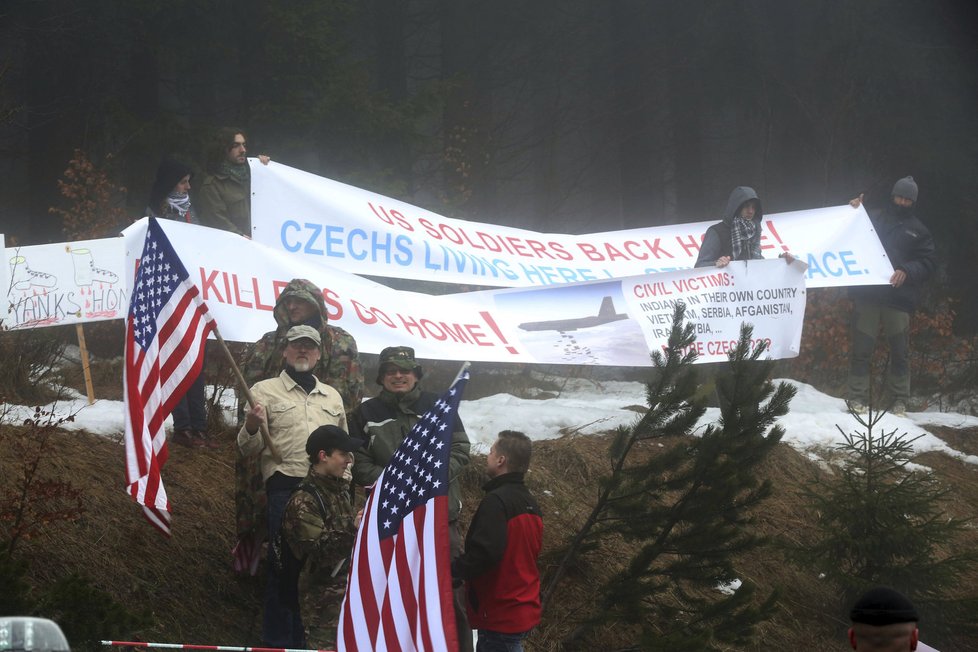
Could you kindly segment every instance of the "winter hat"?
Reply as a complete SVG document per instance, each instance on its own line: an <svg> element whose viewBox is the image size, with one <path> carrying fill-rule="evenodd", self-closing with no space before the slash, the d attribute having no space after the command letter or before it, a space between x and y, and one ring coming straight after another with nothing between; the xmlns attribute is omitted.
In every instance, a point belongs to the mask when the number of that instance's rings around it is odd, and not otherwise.
<svg viewBox="0 0 978 652"><path fill-rule="evenodd" d="M192 170L189 166L170 158L164 158L159 165L149 198L149 207L156 211L162 206L164 200L182 178L192 174Z"/></svg>
<svg viewBox="0 0 978 652"><path fill-rule="evenodd" d="M850 618L853 623L860 623L877 626L919 621L918 615L912 603L902 594L888 587L877 587L866 592L855 604L850 613Z"/></svg>
<svg viewBox="0 0 978 652"><path fill-rule="evenodd" d="M421 366L415 359L415 353L413 348L405 346L396 346L394 347L388 347L382 350L379 361L378 374L376 381L378 385L382 385L385 366L389 364L407 371L413 371L419 381L423 375L423 370Z"/></svg>
<svg viewBox="0 0 978 652"><path fill-rule="evenodd" d="M918 193L918 186L912 176L907 176L897 181L894 186L891 195L905 198L915 202L917 201Z"/></svg>
<svg viewBox="0 0 978 652"><path fill-rule="evenodd" d="M310 434L307 440L305 448L307 455L315 457L320 450L327 451L341 450L347 452L352 452L361 448L364 444L363 440L351 437L342 429L334 425L325 425L319 427Z"/></svg>

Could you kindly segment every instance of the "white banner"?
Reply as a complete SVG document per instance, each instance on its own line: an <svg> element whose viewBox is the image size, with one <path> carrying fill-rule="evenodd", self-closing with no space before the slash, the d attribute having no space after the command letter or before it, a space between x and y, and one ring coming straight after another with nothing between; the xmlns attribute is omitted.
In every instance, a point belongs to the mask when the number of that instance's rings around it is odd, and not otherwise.
<svg viewBox="0 0 978 652"><path fill-rule="evenodd" d="M89 322L124 318L129 306L128 283L123 279L124 259L122 238L113 238L66 243L5 248L9 276L7 286L8 311L3 321L5 326L13 329Z"/></svg>
<svg viewBox="0 0 978 652"><path fill-rule="evenodd" d="M618 278L692 268L695 262L704 232L719 220L586 235L550 234L448 218L397 200L272 162L268 165L252 165L252 219L254 240L304 260L359 274L505 287L543 286ZM807 264L807 287L887 284L893 270L864 210L843 206L768 215L764 218L762 253L769 259L789 250Z"/></svg>
<svg viewBox="0 0 978 652"><path fill-rule="evenodd" d="M160 223L200 290L225 340L254 341L275 326L271 311L281 290L292 278L308 278L323 289L331 323L351 332L361 351L374 353L389 345L410 345L423 358L485 361L650 366L649 350L666 344L674 304L685 300L700 335L703 362L722 360L738 337L742 321L755 324L755 339L771 342L770 357L779 358L797 356L805 305L805 268L799 261L789 267L783 260L751 261L726 267L689 270L589 283L522 289L495 290L439 296L393 290L377 283L275 250L231 233L162 219ZM125 231L127 269L134 270L136 259L141 253L146 225L145 219Z"/></svg>

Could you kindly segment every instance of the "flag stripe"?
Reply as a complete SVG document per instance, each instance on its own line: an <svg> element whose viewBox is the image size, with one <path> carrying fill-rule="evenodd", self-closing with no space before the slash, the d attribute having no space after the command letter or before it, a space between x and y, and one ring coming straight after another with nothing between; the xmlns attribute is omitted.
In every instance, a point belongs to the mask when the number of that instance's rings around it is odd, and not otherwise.
<svg viewBox="0 0 978 652"><path fill-rule="evenodd" d="M458 648L451 582L448 522L448 495L450 451L460 398L468 377L466 372L420 419L404 439L371 490L357 536L338 631L338 651L343 652L385 650L393 652L447 652Z"/></svg>
<svg viewBox="0 0 978 652"><path fill-rule="evenodd" d="M144 515L152 525L168 536L170 532L170 506L162 481L162 469L169 455L163 423L202 370L206 339L216 326L183 264L179 259L158 222L150 218L128 314L123 378L126 422L125 437L128 492L134 501L143 506Z"/></svg>

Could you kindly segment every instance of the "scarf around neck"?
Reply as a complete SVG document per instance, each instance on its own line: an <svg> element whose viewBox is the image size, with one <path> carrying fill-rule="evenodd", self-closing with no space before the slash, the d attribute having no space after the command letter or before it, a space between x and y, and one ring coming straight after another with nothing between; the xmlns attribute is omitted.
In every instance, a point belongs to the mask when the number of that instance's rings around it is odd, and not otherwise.
<svg viewBox="0 0 978 652"><path fill-rule="evenodd" d="M175 212L187 221L189 221L189 214L191 207L190 199L188 194L171 192L166 198L167 205Z"/></svg>
<svg viewBox="0 0 978 652"><path fill-rule="evenodd" d="M250 182L250 168L248 164L236 165L230 163L230 162L226 160L221 162L219 172L228 176L240 183L243 184Z"/></svg>
<svg viewBox="0 0 978 652"><path fill-rule="evenodd" d="M762 258L760 250L760 227L755 221L735 217L732 221L731 228L732 256L733 260L749 260Z"/></svg>

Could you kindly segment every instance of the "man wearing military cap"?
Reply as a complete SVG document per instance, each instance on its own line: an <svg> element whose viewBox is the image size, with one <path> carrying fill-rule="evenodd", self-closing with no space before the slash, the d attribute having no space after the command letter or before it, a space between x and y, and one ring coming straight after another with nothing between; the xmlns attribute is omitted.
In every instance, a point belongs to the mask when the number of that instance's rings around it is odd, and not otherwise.
<svg viewBox="0 0 978 652"><path fill-rule="evenodd" d="M354 481L358 486L369 487L375 483L404 438L423 414L433 406L438 397L435 393L421 390L418 383L423 376L423 367L416 361L414 349L406 346L392 346L384 349L380 355L377 382L382 388L378 396L363 402L350 416L350 433L366 440L364 448L356 452L352 471ZM449 528L452 559L462 552L462 541L457 522L461 506L460 490L457 478L463 467L469 463L470 442L459 419L452 438L449 472ZM457 627L461 650L465 652L472 649L472 638L465 612L464 595L461 590L456 591L455 607Z"/></svg>
<svg viewBox="0 0 978 652"><path fill-rule="evenodd" d="M305 448L309 433L324 425L333 425L345 430L347 425L343 402L338 392L318 379L312 372L320 358L321 339L319 330L307 325L292 326L285 335L286 345L282 354L285 367L277 377L258 382L250 389L256 403L247 413L237 436L238 448L243 456L258 454L267 500L266 514L268 539L272 540L280 528L285 507L292 493L307 474L309 463ZM274 563L269 563L265 593L263 629L263 644L269 647L300 648L305 637L299 614L281 604L278 572ZM267 423L269 439L280 459L268 448L259 432L262 422Z"/></svg>

